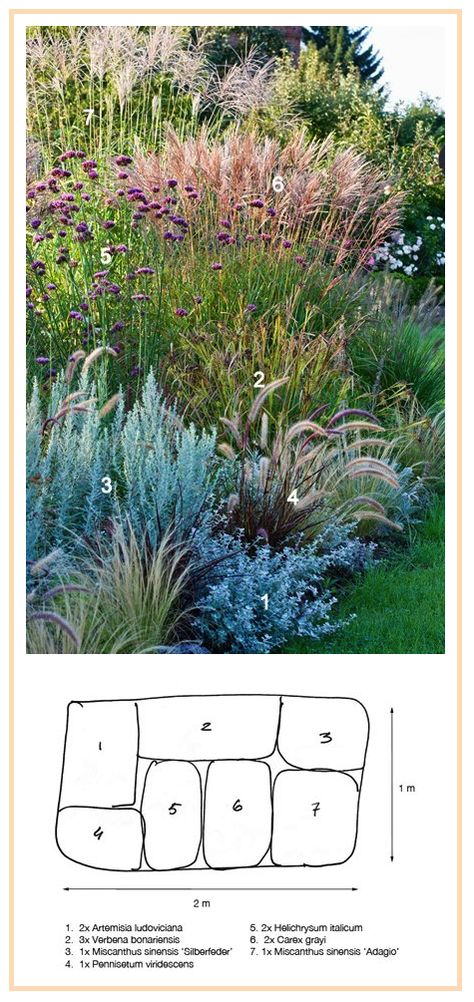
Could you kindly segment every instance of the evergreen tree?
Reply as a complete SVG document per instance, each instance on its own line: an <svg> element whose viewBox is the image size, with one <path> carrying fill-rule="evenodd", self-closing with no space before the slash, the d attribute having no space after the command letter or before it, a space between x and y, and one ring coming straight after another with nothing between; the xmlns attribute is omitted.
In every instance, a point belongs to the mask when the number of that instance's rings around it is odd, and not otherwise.
<svg viewBox="0 0 474 1002"><path fill-rule="evenodd" d="M371 29L367 27L352 29L347 26L313 26L302 28L303 41L316 44L322 58L332 70L338 68L346 74L352 66L356 67L363 81L373 84L377 83L383 74L382 60L371 44L365 45Z"/></svg>

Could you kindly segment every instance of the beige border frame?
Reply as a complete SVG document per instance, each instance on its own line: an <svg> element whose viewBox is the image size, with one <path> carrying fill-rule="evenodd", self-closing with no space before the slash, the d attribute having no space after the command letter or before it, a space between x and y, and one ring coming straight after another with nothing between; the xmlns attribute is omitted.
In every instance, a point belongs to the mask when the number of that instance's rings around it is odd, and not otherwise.
<svg viewBox="0 0 474 1002"><path fill-rule="evenodd" d="M462 10L458 8L416 8L412 9L340 8L292 9L290 14L359 14L450 15L456 17L457 39L457 284L457 477L457 641L456 645L457 667L457 976L455 985L301 986L261 986L257 985L189 986L164 985L112 986L81 986L77 985L49 986L23 986L14 984L14 481L14 276L13 272L14 248L14 21L17 14L146 14L216 14L216 9L120 8L70 9L48 8L40 9L17 8L9 10L9 157L10 179L9 234L10 270L9 289L9 572L10 592L9 637L9 851L10 866L9 887L9 991L20 991L273 991L462 991L462 685L462 385L462 85ZM226 9L226 14L270 14L270 9L242 9Z"/></svg>

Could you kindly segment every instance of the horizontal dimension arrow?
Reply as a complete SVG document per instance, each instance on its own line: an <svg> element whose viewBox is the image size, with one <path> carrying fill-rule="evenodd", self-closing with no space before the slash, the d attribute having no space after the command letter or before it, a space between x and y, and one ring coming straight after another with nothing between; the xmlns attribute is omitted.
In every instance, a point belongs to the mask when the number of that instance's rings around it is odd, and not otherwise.
<svg viewBox="0 0 474 1002"><path fill-rule="evenodd" d="M259 892L276 891L280 892L285 891L297 892L304 891L357 891L359 888L351 887L245 887L64 887L64 891L162 891L175 892L179 891L194 892L209 892L234 891L243 892L257 891Z"/></svg>

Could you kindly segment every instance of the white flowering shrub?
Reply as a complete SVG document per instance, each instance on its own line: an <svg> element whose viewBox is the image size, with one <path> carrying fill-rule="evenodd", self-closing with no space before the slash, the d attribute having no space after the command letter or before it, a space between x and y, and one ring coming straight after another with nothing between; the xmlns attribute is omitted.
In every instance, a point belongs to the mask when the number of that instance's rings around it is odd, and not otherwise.
<svg viewBox="0 0 474 1002"><path fill-rule="evenodd" d="M421 236L417 236L413 243L409 243L404 233L395 233L377 249L374 254L375 260L378 265L387 267L391 271L401 271L407 276L412 277L418 269L418 264L421 247L423 243Z"/></svg>
<svg viewBox="0 0 474 1002"><path fill-rule="evenodd" d="M208 574L206 591L198 603L200 626L204 643L215 650L228 653L268 653L281 647L290 637L303 636L317 639L338 629L346 623L331 618L336 599L325 582L329 576L360 570L373 558L373 546L351 536L351 527L329 528L310 545L284 549L278 552L262 542L251 548L238 536L231 537L223 534L208 541L203 557L211 569Z"/></svg>
<svg viewBox="0 0 474 1002"><path fill-rule="evenodd" d="M376 268L383 268L406 276L410 278L420 275L432 275L442 273L445 263L444 238L445 223L441 216L428 215L418 223L419 230L417 234L397 231L392 233L387 240L375 250L373 256Z"/></svg>

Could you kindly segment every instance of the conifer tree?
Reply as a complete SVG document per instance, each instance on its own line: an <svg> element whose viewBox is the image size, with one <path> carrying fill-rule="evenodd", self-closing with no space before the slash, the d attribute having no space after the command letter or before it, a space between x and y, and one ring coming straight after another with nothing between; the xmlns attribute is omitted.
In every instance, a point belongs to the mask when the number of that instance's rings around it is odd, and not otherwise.
<svg viewBox="0 0 474 1002"><path fill-rule="evenodd" d="M371 44L365 45L371 30L368 26L352 29L347 26L313 26L302 28L303 40L307 43L311 42L317 46L322 58L332 70L338 68L345 74L349 71L351 67L355 66L364 82L375 84L379 81L383 74L382 60Z"/></svg>

